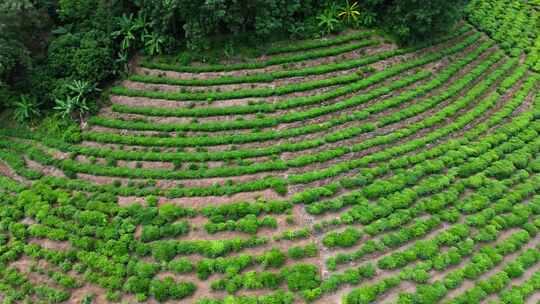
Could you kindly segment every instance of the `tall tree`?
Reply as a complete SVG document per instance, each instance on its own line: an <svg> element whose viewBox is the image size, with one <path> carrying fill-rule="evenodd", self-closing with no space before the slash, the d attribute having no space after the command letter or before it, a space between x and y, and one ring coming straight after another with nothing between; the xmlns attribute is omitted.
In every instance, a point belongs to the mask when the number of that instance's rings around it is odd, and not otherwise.
<svg viewBox="0 0 540 304"><path fill-rule="evenodd" d="M377 13L383 26L387 27L403 43L407 42L412 43L428 39L444 32L450 29L461 19L466 0L369 0L364 3Z"/></svg>

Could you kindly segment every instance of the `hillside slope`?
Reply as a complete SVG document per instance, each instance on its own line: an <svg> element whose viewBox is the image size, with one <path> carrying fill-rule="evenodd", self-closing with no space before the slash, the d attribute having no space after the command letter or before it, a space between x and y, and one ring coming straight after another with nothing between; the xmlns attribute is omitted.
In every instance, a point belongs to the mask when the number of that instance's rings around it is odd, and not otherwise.
<svg viewBox="0 0 540 304"><path fill-rule="evenodd" d="M319 40L294 42L269 51L270 55L251 61L226 64L183 66L174 62L144 58L129 77L112 89L111 103L88 121L89 125L66 141L23 130L2 130L0 148L0 266L0 298L14 302L81 303L154 302L214 304L249 303L274 304L303 303L484 303L490 300L502 303L535 303L540 297L540 87L540 75L530 70L525 56L508 57L493 39L463 23L455 32L430 44L401 49L370 31L357 31ZM519 39L504 48L535 48Z"/></svg>

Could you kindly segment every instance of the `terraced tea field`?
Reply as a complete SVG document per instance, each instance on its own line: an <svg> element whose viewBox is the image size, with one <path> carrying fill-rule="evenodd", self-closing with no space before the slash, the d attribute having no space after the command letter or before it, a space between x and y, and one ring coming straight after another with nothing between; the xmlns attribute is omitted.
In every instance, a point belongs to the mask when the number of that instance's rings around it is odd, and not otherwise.
<svg viewBox="0 0 540 304"><path fill-rule="evenodd" d="M181 66L165 59L140 59L129 77L111 89L110 104L89 120L83 131L61 140L19 130L4 130L0 139L2 205L0 209L0 295L7 303L24 301L50 303L162 302L211 304L252 303L403 303L538 303L540 293L540 75L528 68L526 55L508 57L494 40L464 23L450 35L414 48L399 48L372 31L354 31L324 39L275 45L259 59L220 65Z"/></svg>

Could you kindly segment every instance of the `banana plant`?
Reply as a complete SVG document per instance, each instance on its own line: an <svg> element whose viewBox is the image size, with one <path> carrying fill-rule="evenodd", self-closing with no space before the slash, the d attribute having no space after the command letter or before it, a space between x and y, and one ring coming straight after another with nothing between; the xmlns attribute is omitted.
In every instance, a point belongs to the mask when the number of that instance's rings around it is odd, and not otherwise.
<svg viewBox="0 0 540 304"><path fill-rule="evenodd" d="M67 84L67 88L81 98L85 96L89 95L99 90L96 85L87 81L74 80L71 84Z"/></svg>
<svg viewBox="0 0 540 304"><path fill-rule="evenodd" d="M114 73L117 74L122 73L120 72L126 71L128 70L129 56L127 52L128 51L123 50L118 52L118 57L114 60L115 66L121 67L121 69L117 71L115 69Z"/></svg>
<svg viewBox="0 0 540 304"><path fill-rule="evenodd" d="M336 17L335 18L337 9L335 5L332 5L324 11L321 15L317 16L317 20L319 21L318 25L321 29L323 34L328 34L334 31L335 31L340 22Z"/></svg>
<svg viewBox="0 0 540 304"><path fill-rule="evenodd" d="M133 14L128 15L124 14L118 19L118 23L120 27L117 31L112 32L112 36L115 38L122 38L121 49L124 51L128 51L134 44L137 40L137 36L142 41L147 33L147 24L145 19L142 15L134 19Z"/></svg>
<svg viewBox="0 0 540 304"><path fill-rule="evenodd" d="M58 111L59 111L63 118L67 118L74 114L78 114L80 120L82 121L84 114L88 112L89 110L88 102L87 98L100 90L96 86L96 84L93 84L87 81L74 80L72 83L68 83L66 87L69 91L68 95L63 98L59 98L55 99L56 106L53 108Z"/></svg>
<svg viewBox="0 0 540 304"><path fill-rule="evenodd" d="M65 96L67 97L61 99L59 98L55 99L56 106L53 109L57 111L61 114L62 118L68 118L75 110L78 106L81 103L77 97L73 96ZM85 108L85 105L82 105L82 108Z"/></svg>
<svg viewBox="0 0 540 304"><path fill-rule="evenodd" d="M162 36L155 32L150 33L152 34L146 34L144 37L145 50L148 54L153 56L154 55L161 54L163 50L163 46L165 42L165 40Z"/></svg>
<svg viewBox="0 0 540 304"><path fill-rule="evenodd" d="M352 25L356 25L361 14L359 8L358 4L356 1L351 3L349 0L346 0L346 4L342 7L341 6L341 11L339 12L338 17L343 18L346 22L347 24Z"/></svg>
<svg viewBox="0 0 540 304"><path fill-rule="evenodd" d="M18 101L13 103L15 120L20 123L25 122L39 115L38 104L36 101L36 99L27 95L21 95Z"/></svg>

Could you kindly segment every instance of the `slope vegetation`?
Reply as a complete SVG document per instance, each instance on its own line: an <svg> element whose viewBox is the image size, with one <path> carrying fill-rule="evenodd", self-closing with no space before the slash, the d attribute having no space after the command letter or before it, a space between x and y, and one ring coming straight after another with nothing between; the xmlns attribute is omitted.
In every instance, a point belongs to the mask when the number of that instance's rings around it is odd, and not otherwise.
<svg viewBox="0 0 540 304"><path fill-rule="evenodd" d="M501 48L488 36L463 23L455 32L434 42L410 48L398 48L370 31L358 31L319 40L301 41L268 49L268 55L251 61L214 65L182 66L171 61L143 58L130 76L112 89L111 102L68 142L21 130L3 130L0 139L0 202L0 294L7 302L88 303L128 302L233 303L479 303L532 303L540 294L540 136L540 76L529 68L525 54L506 55L503 49L520 47L533 54L535 46L517 38ZM473 1L478 13L470 18L484 23L487 1Z"/></svg>

